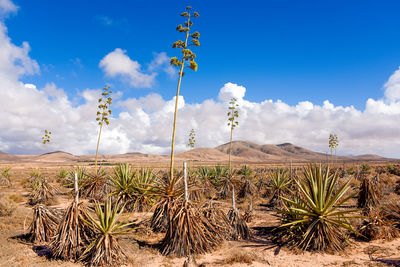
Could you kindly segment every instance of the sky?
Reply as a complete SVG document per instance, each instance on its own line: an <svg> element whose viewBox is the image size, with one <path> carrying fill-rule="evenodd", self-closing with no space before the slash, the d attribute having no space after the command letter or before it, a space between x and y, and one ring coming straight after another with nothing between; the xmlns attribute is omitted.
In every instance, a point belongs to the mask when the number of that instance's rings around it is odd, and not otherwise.
<svg viewBox="0 0 400 267"><path fill-rule="evenodd" d="M0 151L16 154L35 154L58 150L79 154L95 153L98 129L95 119L98 99L104 86L109 85L113 91L112 115L108 126L103 130L100 153L122 153L133 152L169 154L170 150L174 101L179 73L169 65L170 58L181 54L170 45L184 36L174 29L184 21L180 14L189 3L201 16L194 20L193 31L200 31L200 47L193 48L199 68L197 72L187 70L183 78L179 105L177 139L177 151L186 151L190 129L195 129L197 147L213 147L230 141L226 113L231 96L239 99L240 126L234 130L234 139L251 141L260 144L276 144L288 142L321 152L329 152L328 139L330 132L339 136L338 155L373 154L400 158L400 69L400 38L399 1L339 0L271 1L224 1L195 0L191 1L96 1L95 6L92 1L0 0L0 110L2 117L0 127ZM46 128L52 132L51 142L45 145L40 142Z"/></svg>

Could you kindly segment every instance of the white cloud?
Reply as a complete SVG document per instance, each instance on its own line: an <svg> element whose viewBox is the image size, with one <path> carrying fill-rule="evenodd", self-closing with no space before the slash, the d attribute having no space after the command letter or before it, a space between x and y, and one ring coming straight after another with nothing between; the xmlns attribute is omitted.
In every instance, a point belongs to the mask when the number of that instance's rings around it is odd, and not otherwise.
<svg viewBox="0 0 400 267"><path fill-rule="evenodd" d="M7 34L7 29L5 25L0 21L0 77L4 76L4 79L16 79L22 75L27 74L34 74L39 72L39 67L36 61L31 59L28 55L30 48L29 44L23 41L22 46L17 46L11 43L11 41Z"/></svg>
<svg viewBox="0 0 400 267"><path fill-rule="evenodd" d="M147 74L142 71L141 66L138 62L131 59L126 55L126 51L119 48L116 48L114 51L109 53L101 60L99 65L103 70L107 76L111 77L115 77L119 76L125 81L129 83L133 87L139 87L148 88L152 87L155 78L157 74L155 73Z"/></svg>
<svg viewBox="0 0 400 267"><path fill-rule="evenodd" d="M160 69L161 69L171 77L175 77L177 73L176 69L172 67L170 63L170 59L165 52L160 52L162 53L154 53L153 52L154 58L150 64L149 63L148 70L150 71L154 71Z"/></svg>
<svg viewBox="0 0 400 267"><path fill-rule="evenodd" d="M218 96L218 99L224 102L228 102L232 99L230 98L235 98L240 102L243 98L245 96L246 88L230 82L229 82L225 84L221 89Z"/></svg>
<svg viewBox="0 0 400 267"><path fill-rule="evenodd" d="M385 97L387 101L392 103L393 102L400 100L400 68L394 72L384 86L385 88Z"/></svg>
<svg viewBox="0 0 400 267"><path fill-rule="evenodd" d="M322 152L328 151L327 140L330 132L338 134L340 143L339 152L345 154L377 153L386 156L400 157L400 123L399 70L396 70L385 85L385 94L383 99L368 99L364 111L351 106L337 106L327 100L320 104L302 101L295 105L290 105L280 100L267 100L252 102L245 99L246 87L229 82L222 86L218 95L218 100L209 99L199 103L185 103L184 96L180 96L176 142L178 151L185 150L190 129L195 128L198 146L213 147L229 141L229 130L226 115L228 103L231 97L238 98L240 106L239 126L235 129L234 140L248 140L261 144L289 142ZM25 84L20 81L23 75L39 73L38 63L29 57L29 44L24 42L21 46L14 45L8 36L6 27L0 22L0 112L2 119L0 126L0 150L13 153L40 153L57 150L62 150L76 154L94 153L98 134L98 126L95 120L97 100L102 90L85 89L80 91L71 101L64 90L49 82L44 88L38 88L33 84ZM100 153L123 153L133 151L152 153L169 153L175 98L163 99L160 95L152 93L140 98L121 98L121 93L116 93L112 107L117 107L122 111L110 118L110 125L104 128L100 149ZM139 63L130 59L123 50L117 49L103 58L100 64L108 76L121 76L136 86L150 86L154 79L155 74L146 74L142 71ZM44 146L40 143L44 128L52 131L52 141ZM166 55L157 57L152 68L166 63ZM81 104L75 104L75 97L82 99Z"/></svg>
<svg viewBox="0 0 400 267"><path fill-rule="evenodd" d="M17 12L18 8L11 0L0 0L0 14L1 16L5 16L9 14Z"/></svg>

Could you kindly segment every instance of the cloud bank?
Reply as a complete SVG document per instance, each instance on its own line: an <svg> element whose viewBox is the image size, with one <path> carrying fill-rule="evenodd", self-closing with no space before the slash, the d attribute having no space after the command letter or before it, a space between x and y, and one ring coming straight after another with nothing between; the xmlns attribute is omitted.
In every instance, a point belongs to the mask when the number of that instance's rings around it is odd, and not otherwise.
<svg viewBox="0 0 400 267"><path fill-rule="evenodd" d="M226 114L230 97L236 97L240 106L239 126L235 129L234 140L247 140L261 144L289 142L322 152L328 151L328 138L330 133L337 133L340 143L338 150L340 154L357 154L374 153L391 157L400 157L400 68L392 74L384 85L385 92L381 99L368 99L363 111L350 106L336 106L328 100L320 104L303 101L295 105L289 105L282 101L266 99L259 102L246 101L246 87L230 81L223 85L215 99L208 99L200 103L185 103L184 96L187 89L183 86L179 104L177 135L177 151L185 151L189 133L192 128L196 131L196 145L203 147L213 147L229 141L229 131ZM79 105L67 96L63 89L50 82L43 88L21 82L22 76L41 73L37 61L29 56L30 46L26 41L19 46L12 43L8 36L6 26L0 21L0 113L2 117L0 125L0 150L11 153L22 154L40 153L57 150L61 150L77 154L95 153L98 130L96 119L97 100L101 92L99 89L82 89L78 95L82 100ZM115 96L113 106L118 106L122 111L110 118L110 125L104 128L100 148L100 153L123 153L135 151L146 153L169 153L175 99L164 99L158 94L151 93L144 97L138 98L123 98L120 93ZM122 79L134 87L152 87L157 71L174 72L168 69L168 56L164 53L154 54L154 60L144 69L138 62L130 58L124 50L117 48L102 59L99 65L107 76ZM5 15L16 11L17 7L7 0L0 0L0 8ZM52 131L52 141L44 147L41 141L44 129Z"/></svg>

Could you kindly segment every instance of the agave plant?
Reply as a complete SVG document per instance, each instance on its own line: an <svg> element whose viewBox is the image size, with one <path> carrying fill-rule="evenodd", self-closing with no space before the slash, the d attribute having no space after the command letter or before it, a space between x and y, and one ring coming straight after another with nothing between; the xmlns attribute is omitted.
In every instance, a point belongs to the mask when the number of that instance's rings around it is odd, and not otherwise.
<svg viewBox="0 0 400 267"><path fill-rule="evenodd" d="M10 173L11 167L7 166L4 166L0 171L0 186L11 186L11 175Z"/></svg>
<svg viewBox="0 0 400 267"><path fill-rule="evenodd" d="M223 241L224 237L223 233L217 228L205 217L203 212L196 203L184 199L176 205L172 211L166 234L162 242L161 247L162 254L167 255L175 255L179 257L208 252L212 250L212 248L219 244Z"/></svg>
<svg viewBox="0 0 400 267"><path fill-rule="evenodd" d="M53 257L68 260L77 260L82 254L85 249L90 243L94 236L94 233L91 227L86 223L89 219L86 213L86 206L82 202L80 203L73 201L66 210L58 226L55 236L50 245Z"/></svg>
<svg viewBox="0 0 400 267"><path fill-rule="evenodd" d="M134 210L141 212L146 211L153 207L157 199L155 192L155 186L157 179L157 177L152 169L148 169L142 168L134 173L133 185L134 205Z"/></svg>
<svg viewBox="0 0 400 267"><path fill-rule="evenodd" d="M74 186L75 173L77 174L78 182L78 186L80 187L82 186L82 182L86 180L87 178L88 173L86 168L82 166L77 166L77 167L68 171L67 170L67 174L61 181L62 186L66 187L67 188L73 188ZM61 170L60 172L59 176L61 174Z"/></svg>
<svg viewBox="0 0 400 267"><path fill-rule="evenodd" d="M30 204L35 205L33 204L42 203L49 203L55 196L58 191L58 189L57 188L50 184L46 178L37 178L37 179L31 182L31 183Z"/></svg>
<svg viewBox="0 0 400 267"><path fill-rule="evenodd" d="M114 168L114 176L109 176L111 186L113 187L113 191L108 195L116 197L117 201L125 204L125 207L129 210L133 210L134 204L135 199L133 193L135 182L135 178L133 174L132 169L130 165L125 163L118 166Z"/></svg>
<svg viewBox="0 0 400 267"><path fill-rule="evenodd" d="M68 171L66 169L62 168L61 168L58 173L57 176L57 182L62 183L63 183L63 181L67 178L68 174Z"/></svg>
<svg viewBox="0 0 400 267"><path fill-rule="evenodd" d="M241 239L245 239L243 240L250 238L251 235L245 219L242 217L237 208L234 207L229 210L228 214L228 218L232 228L233 229L231 233L231 239L236 240Z"/></svg>
<svg viewBox="0 0 400 267"><path fill-rule="evenodd" d="M218 189L219 188L223 185L223 183L229 175L229 168L225 166L219 165L218 165L211 169L211 172L209 176L209 179L213 186Z"/></svg>
<svg viewBox="0 0 400 267"><path fill-rule="evenodd" d="M195 171L193 175L195 177L200 181L202 185L201 188L202 188L201 193L207 198L211 198L213 197L215 193L215 189L213 185L210 180L213 174L213 173L212 169L207 166L199 166Z"/></svg>
<svg viewBox="0 0 400 267"><path fill-rule="evenodd" d="M282 215L282 222L280 234L280 239L287 243L298 247L304 250L342 250L348 243L347 231L356 232L350 223L350 219L356 217L351 215L359 209L338 209L341 206L354 196L343 197L349 188L351 179L342 186L335 190L338 179L337 173L330 173L329 166L315 165L310 165L303 170L304 178L295 181L299 194L291 199L282 197L285 203L284 208L278 212Z"/></svg>
<svg viewBox="0 0 400 267"><path fill-rule="evenodd" d="M384 206L382 208L384 212L388 219L393 220L391 221L395 222L395 226L398 228L400 228L400 203L399 201L391 200Z"/></svg>
<svg viewBox="0 0 400 267"><path fill-rule="evenodd" d="M82 255L80 259L86 262L90 265L99 266L103 266L107 265L114 266L120 264L126 257L126 256L119 244L117 237L128 233L128 226L132 225L132 223L127 223L129 217L119 221L124 210L124 206L121 207L120 202L113 205L110 198L105 201L104 208L104 212L100 204L96 203L95 206L95 215L94 217L88 213L85 213L89 219L84 221L95 231L95 240L91 242Z"/></svg>
<svg viewBox="0 0 400 267"><path fill-rule="evenodd" d="M228 218L225 213L213 200L208 200L210 201L205 202L201 208L203 211L205 217L215 230L215 234L221 234L224 239L228 239L231 237L232 233L232 228Z"/></svg>
<svg viewBox="0 0 400 267"><path fill-rule="evenodd" d="M37 204L33 209L33 219L30 225L29 230L29 239L35 244L43 244L50 241L55 236L57 228L61 218L61 212L55 209L51 209L41 204Z"/></svg>
<svg viewBox="0 0 400 267"><path fill-rule="evenodd" d="M358 199L357 204L359 208L363 208L365 213L368 213L369 210L374 207L378 206L381 195L378 185L378 183L372 179L366 177L366 178L363 179L358 195Z"/></svg>
<svg viewBox="0 0 400 267"><path fill-rule="evenodd" d="M253 170L249 167L246 165L245 164L242 168L237 171L237 174L242 175L247 178L251 176L253 174Z"/></svg>
<svg viewBox="0 0 400 267"><path fill-rule="evenodd" d="M154 205L154 211L153 215L151 219L151 226L155 232L166 230L169 220L172 211L178 199L182 198L184 191L182 180L182 176L175 176L171 178L167 175L157 180L154 186L154 196L158 197L161 200Z"/></svg>
<svg viewBox="0 0 400 267"><path fill-rule="evenodd" d="M240 239L238 238L244 239L248 239L250 236L250 232L246 222L241 215L236 207L236 203L235 199L236 199L234 186L233 188L232 186L232 206L228 213L228 219L231 226L232 231L231 232L231 239L236 240Z"/></svg>
<svg viewBox="0 0 400 267"><path fill-rule="evenodd" d="M107 174L105 170L100 168L93 174L87 174L86 178L82 180L80 188L81 196L87 198L97 200L101 200L106 196L107 192L106 187L107 189L107 184L108 178Z"/></svg>
<svg viewBox="0 0 400 267"><path fill-rule="evenodd" d="M369 241L379 239L384 239L389 241L395 238L400 237L400 233L398 229L397 229L395 225L396 221L388 217L392 216L384 210L379 208L371 208L366 215L361 226L359 230L363 237Z"/></svg>
<svg viewBox="0 0 400 267"><path fill-rule="evenodd" d="M281 168L279 168L274 171L270 176L270 181L271 183L268 189L272 192L272 196L268 204L272 207L282 207L282 198L289 190L290 192L289 187L291 183L291 180L286 170Z"/></svg>
<svg viewBox="0 0 400 267"><path fill-rule="evenodd" d="M244 178L244 182L241 184L243 184L238 194L239 198L245 198L248 196L253 196L257 195L258 191L257 187L253 184L251 180Z"/></svg>
<svg viewBox="0 0 400 267"><path fill-rule="evenodd" d="M221 199L225 199L229 197L229 195L235 187L239 187L241 182L236 179L236 171L232 170L233 171L229 171L229 169L225 169L223 174L219 176L218 175L220 183L219 190L218 194Z"/></svg>

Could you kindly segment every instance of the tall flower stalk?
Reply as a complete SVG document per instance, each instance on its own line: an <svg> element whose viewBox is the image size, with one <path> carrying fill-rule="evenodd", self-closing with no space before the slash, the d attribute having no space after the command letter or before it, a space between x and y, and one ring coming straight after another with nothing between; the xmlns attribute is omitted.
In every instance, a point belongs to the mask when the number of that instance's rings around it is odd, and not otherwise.
<svg viewBox="0 0 400 267"><path fill-rule="evenodd" d="M229 156L229 167L230 175L232 175L231 159L232 145L233 131L236 126L238 126L239 122L238 121L239 113L238 109L239 105L237 103L237 99L235 98L231 98L231 100L229 103L229 112L227 113L228 119L228 125L230 128L230 137Z"/></svg>
<svg viewBox="0 0 400 267"><path fill-rule="evenodd" d="M97 169L98 155L100 140L101 135L103 126L103 124L109 125L109 121L108 116L112 114L112 110L108 107L111 105L112 101L111 95L112 91L111 91L109 86L105 86L107 87L104 87L101 96L98 100L99 105L98 106L97 116L96 121L98 121L99 127L99 132L96 150L95 163L95 173L97 173Z"/></svg>
<svg viewBox="0 0 400 267"><path fill-rule="evenodd" d="M51 131L45 130L44 132L44 136L42 138L42 143L45 144L50 142L51 138L51 133L52 135Z"/></svg>
<svg viewBox="0 0 400 267"><path fill-rule="evenodd" d="M329 145L331 157L331 162L333 165L333 151L335 151L335 162L336 160L336 148L339 144L338 136L335 134L330 134L329 139Z"/></svg>
<svg viewBox="0 0 400 267"><path fill-rule="evenodd" d="M179 77L176 96L174 117L172 137L171 154L170 173L170 178L173 179L174 157L175 142L176 128L177 114L179 95L181 84L182 77L184 74L184 68L187 67L197 72L198 65L195 61L196 55L188 48L191 46L200 46L199 40L198 40L200 36L199 32L195 32L192 34L190 34L190 30L193 24L191 20L192 17L199 17L199 15L196 11L192 13L192 8L188 5L185 12L181 13L181 16L187 18L183 27L182 24L177 26L176 30L185 34L185 41L179 40L173 43L172 47L177 48L181 50L182 56L181 61L176 57L171 58L171 65L179 68ZM188 43L190 36L192 38L190 43Z"/></svg>
<svg viewBox="0 0 400 267"><path fill-rule="evenodd" d="M190 134L189 132L189 137L187 146L191 149L194 149L196 141L195 138L196 135L194 129L191 129Z"/></svg>

